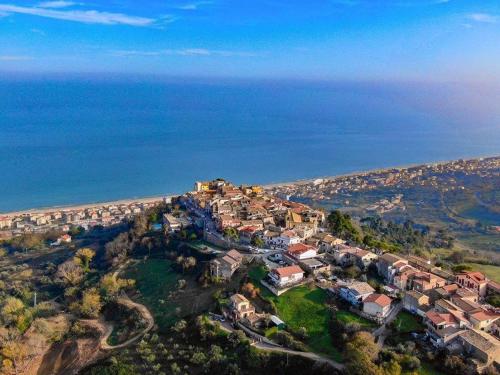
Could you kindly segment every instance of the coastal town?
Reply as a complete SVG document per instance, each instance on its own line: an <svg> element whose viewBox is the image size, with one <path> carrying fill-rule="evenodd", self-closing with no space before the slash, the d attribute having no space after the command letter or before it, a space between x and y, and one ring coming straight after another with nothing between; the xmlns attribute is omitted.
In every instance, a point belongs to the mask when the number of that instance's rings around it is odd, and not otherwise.
<svg viewBox="0 0 500 375"><path fill-rule="evenodd" d="M500 284L487 278L483 273L470 271L454 272L433 264L431 260L411 255L407 256L382 251L375 248L360 248L328 233L324 213L299 203L292 202L267 194L258 186L235 186L224 180L197 182L194 190L180 198L186 208L186 215L199 221L206 241L228 249L210 263L211 275L218 279L229 280L247 259L261 258L267 271L257 287L265 288L277 297L301 285L313 283L347 305L348 311L377 324L372 333L382 346L388 327L403 310L425 325L425 335L415 336L422 344L472 359L478 373L500 360L500 309L486 302L486 297L500 293ZM266 340L254 331L267 318L279 327L288 324L281 317L260 312L243 294L239 293L230 297L231 303L223 311L224 316L245 329L252 336ZM353 277L342 277L342 269L354 267L361 271ZM181 228L177 221L168 216L165 223L173 232ZM368 272L374 272L380 281L375 287L366 280Z"/></svg>
<svg viewBox="0 0 500 375"><path fill-rule="evenodd" d="M116 202L93 205L86 205L74 207L34 210L23 212L0 215L0 239L7 239L27 233L44 233L52 230L56 231L67 232L73 227L80 227L86 230L98 226L107 227L116 225L164 201L168 201L169 198L151 198L124 202Z"/></svg>
<svg viewBox="0 0 500 375"><path fill-rule="evenodd" d="M381 187L399 189L416 186L421 187L434 187L444 192L465 189L462 180L468 176L478 176L486 179L499 177L500 157L485 158L454 161L407 167L387 169L362 173L356 173L344 176L319 178L311 180L271 185L265 190L270 193L288 199L308 199L316 201L328 201L357 192L367 192ZM384 213L399 208L404 210L404 196L400 194L395 195L374 203L366 209L370 212ZM348 197L342 203L349 207Z"/></svg>
<svg viewBox="0 0 500 375"><path fill-rule="evenodd" d="M59 237L46 243L46 247L65 256L74 252L75 247L96 239L84 233L99 227L104 231L120 227L118 236L109 243L92 244L91 256L104 250L102 267L115 279L127 269L152 262L163 271L153 280L158 291L144 303L143 297L153 285L143 282L144 275L138 278L137 290L128 289L136 303L123 295L110 300L135 308L148 328L135 336L125 335L121 343L134 346L149 331L165 324L160 318L171 305L169 329L175 330L178 323L192 318L195 310L210 327L232 337L236 335L261 351L296 356L329 366L340 373L347 373L353 364L347 346L360 334L382 353L390 352L402 371L419 370L427 360L434 366L440 366L434 352L454 360L443 363L447 374L459 369L467 369L467 373L495 373L500 365L500 284L483 273L466 267L460 268L411 251L400 252L367 244L350 236L337 235L333 229L333 212L288 199L306 185L283 186L237 185L221 178L195 182L192 190L179 196L17 213L3 216L0 222L4 244L20 265L4 265L3 270L26 270L30 253L8 241L33 234L56 231ZM494 174L499 158L432 167L471 170ZM392 179L414 183L428 183L433 178L417 179L429 175L428 167L421 167L420 171L400 170L404 177L393 175ZM41 263L43 278L47 269L58 269L50 276L58 278L70 260L54 265L53 258ZM343 184L358 184L366 188L376 177L369 173L348 183L342 178ZM95 344L107 354L112 328ZM184 294L191 296L182 308L170 299ZM181 275L176 284L164 286L163 281L172 277L171 272ZM185 287L190 268L193 274L189 293ZM73 228L82 228L82 233L74 233L79 242L72 243ZM396 196L391 204L399 204L403 198ZM43 289L48 285L38 282L35 288ZM103 320L99 313L92 316L103 324ZM75 256L77 267L85 264Z"/></svg>

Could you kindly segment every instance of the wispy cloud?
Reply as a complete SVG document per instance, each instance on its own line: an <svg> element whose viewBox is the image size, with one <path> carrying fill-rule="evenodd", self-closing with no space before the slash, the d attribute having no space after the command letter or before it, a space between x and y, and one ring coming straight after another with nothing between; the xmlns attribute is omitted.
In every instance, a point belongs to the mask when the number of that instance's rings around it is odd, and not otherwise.
<svg viewBox="0 0 500 375"><path fill-rule="evenodd" d="M219 50L200 48L187 48L185 49L168 49L153 51L129 50L115 50L111 51L112 55L120 57L143 56L147 57L162 56L211 56L234 57L254 57L259 55L258 53L243 51Z"/></svg>
<svg viewBox="0 0 500 375"><path fill-rule="evenodd" d="M213 4L213 1L207 1L209 0L205 1L200 1L182 4L180 5L174 6L175 9L184 10L196 10L200 8L201 6Z"/></svg>
<svg viewBox="0 0 500 375"><path fill-rule="evenodd" d="M34 59L30 56L11 55L0 55L0 61L24 61L31 60Z"/></svg>
<svg viewBox="0 0 500 375"><path fill-rule="evenodd" d="M476 22L487 23L494 23L498 22L499 18L498 16L486 13L472 13L467 16L467 18L471 20Z"/></svg>
<svg viewBox="0 0 500 375"><path fill-rule="evenodd" d="M72 1L68 1L60 0L58 1L45 1L38 4L39 7L44 8L65 8L70 7L76 5L81 5L80 3L76 3Z"/></svg>
<svg viewBox="0 0 500 375"><path fill-rule="evenodd" d="M165 23L171 22L174 18L169 16L165 16L158 19L124 14L120 13L104 12L93 10L65 10L36 7L25 7L6 4L0 4L0 13L14 14L23 14L68 21L92 24L113 25L125 25L141 27L152 26L160 22Z"/></svg>

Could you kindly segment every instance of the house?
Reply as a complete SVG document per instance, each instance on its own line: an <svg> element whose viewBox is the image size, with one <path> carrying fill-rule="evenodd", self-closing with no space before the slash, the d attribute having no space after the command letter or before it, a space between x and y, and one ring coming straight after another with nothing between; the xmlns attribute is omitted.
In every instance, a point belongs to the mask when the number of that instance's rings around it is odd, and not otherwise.
<svg viewBox="0 0 500 375"><path fill-rule="evenodd" d="M239 320L247 317L255 313L255 309L253 305L252 305L247 298L240 294L235 294L230 297L230 307L232 315L235 320Z"/></svg>
<svg viewBox="0 0 500 375"><path fill-rule="evenodd" d="M0 216L0 229L7 229L11 228L12 224L12 220L10 217L6 216Z"/></svg>
<svg viewBox="0 0 500 375"><path fill-rule="evenodd" d="M465 355L470 356L481 362L481 366L487 366L494 361L498 363L500 360L500 342L492 336L484 332L476 330L468 330L458 336L458 340L463 346Z"/></svg>
<svg viewBox="0 0 500 375"><path fill-rule="evenodd" d="M392 299L384 294L372 293L365 298L363 302L363 312L371 316L379 318L386 318L389 313L391 308Z"/></svg>
<svg viewBox="0 0 500 375"><path fill-rule="evenodd" d="M216 277L219 278L229 280L237 269L241 266L243 260L243 256L237 251L233 249L228 252L221 258L212 260L210 263L210 270L212 277Z"/></svg>
<svg viewBox="0 0 500 375"><path fill-rule="evenodd" d="M259 228L256 226L248 225L244 225L246 226L241 226L237 228L237 230L239 234L239 238L241 243L249 244L251 243L254 236L255 235L259 232Z"/></svg>
<svg viewBox="0 0 500 375"><path fill-rule="evenodd" d="M291 265L293 266L282 267L274 269L269 273L269 277L272 283L278 287L285 287L296 284L304 279L304 271L297 265Z"/></svg>
<svg viewBox="0 0 500 375"><path fill-rule="evenodd" d="M319 251L321 253L325 253L330 252L338 246L346 243L344 242L347 242L343 240L333 236L330 234L323 232L322 233L318 233L314 235L314 236L310 238L316 240L318 245Z"/></svg>
<svg viewBox="0 0 500 375"><path fill-rule="evenodd" d="M436 288L443 287L446 285L446 280L438 276L425 272L421 272L414 274L411 280L412 289L422 293L429 290Z"/></svg>
<svg viewBox="0 0 500 375"><path fill-rule="evenodd" d="M468 315L470 323L471 323L474 329L482 331L489 332L493 330L493 325L500 319L500 315L492 313L485 311L478 311Z"/></svg>
<svg viewBox="0 0 500 375"><path fill-rule="evenodd" d="M463 332L458 321L452 314L439 312L433 309L427 312L425 318L425 322L427 326L427 333L433 345L439 348L444 347L453 339Z"/></svg>
<svg viewBox="0 0 500 375"><path fill-rule="evenodd" d="M342 267L356 265L362 269L366 268L372 261L378 258L378 257L375 253L361 249L357 247L352 247L344 245L340 245L335 249L333 250L333 254L336 264Z"/></svg>
<svg viewBox="0 0 500 375"><path fill-rule="evenodd" d="M317 256L317 249L313 246L301 243L290 245L284 255L285 259L289 261L290 263L294 263L302 260L309 259L313 258Z"/></svg>
<svg viewBox="0 0 500 375"><path fill-rule="evenodd" d="M235 228L241 225L241 220L230 215L222 214L224 215L220 215L217 219L217 222L219 230L223 230L226 228L231 227Z"/></svg>
<svg viewBox="0 0 500 375"><path fill-rule="evenodd" d="M403 300L403 308L413 314L416 314L420 316L425 316L426 311L428 310L430 306L429 301L429 297L426 295L417 291L412 290L405 293Z"/></svg>
<svg viewBox="0 0 500 375"><path fill-rule="evenodd" d="M163 222L170 232L177 232L181 230L182 229L182 225L180 221L174 216L170 214L164 214L163 217Z"/></svg>
<svg viewBox="0 0 500 375"><path fill-rule="evenodd" d="M279 237L280 237L280 233L276 231L270 230L266 230L262 233L261 237L264 242L265 242L266 246L267 247L271 249L275 249L275 247Z"/></svg>
<svg viewBox="0 0 500 375"><path fill-rule="evenodd" d="M353 305L357 305L364 301L365 297L366 298L375 291L368 283L356 281L348 285L341 287L339 293L339 297L345 300Z"/></svg>
<svg viewBox="0 0 500 375"><path fill-rule="evenodd" d="M329 264L322 261L316 258L311 258L313 259L307 259L299 261L299 263L300 267L309 273L315 275L322 273L327 273L329 272L331 268Z"/></svg>
<svg viewBox="0 0 500 375"><path fill-rule="evenodd" d="M301 242L301 238L292 230L285 230L280 234L276 232L278 235L274 235L266 241L271 249L282 249L284 250L289 248L288 247L295 244L299 244Z"/></svg>
<svg viewBox="0 0 500 375"><path fill-rule="evenodd" d="M461 272L455 275L455 282L465 288L471 289L478 293L479 297L483 297L486 295L487 289L488 280L486 278L482 273L478 272L474 272L470 271L471 272Z"/></svg>
<svg viewBox="0 0 500 375"><path fill-rule="evenodd" d="M61 236L54 242L50 243L50 246L58 246L64 243L70 243L72 242L72 238L70 235L66 234L65 234Z"/></svg>
<svg viewBox="0 0 500 375"><path fill-rule="evenodd" d="M293 228L296 233L303 239L306 239L312 237L316 232L317 228L315 224L308 222L304 222L306 223L301 223L294 226Z"/></svg>
<svg viewBox="0 0 500 375"><path fill-rule="evenodd" d="M390 253L386 253L378 258L377 267L378 272L380 276L384 277L384 278L388 283L392 283L395 274L396 274L398 267L405 266L403 265L408 265L408 261L405 259L395 254Z"/></svg>

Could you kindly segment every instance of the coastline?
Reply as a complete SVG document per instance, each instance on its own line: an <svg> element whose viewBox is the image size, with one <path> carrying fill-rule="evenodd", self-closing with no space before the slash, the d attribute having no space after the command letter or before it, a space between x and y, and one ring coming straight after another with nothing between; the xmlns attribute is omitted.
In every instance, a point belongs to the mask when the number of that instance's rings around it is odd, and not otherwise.
<svg viewBox="0 0 500 375"><path fill-rule="evenodd" d="M74 205L62 206L54 206L38 208L35 208L24 210L0 213L1 216L18 216L26 214L42 214L57 211L65 212L67 211L82 210L91 208L95 208L111 206L116 205L126 205L146 203L150 203L164 200L165 199L177 197L179 195L173 195L172 194L168 195L160 196L137 198L131 198L112 201L102 202L97 202Z"/></svg>
<svg viewBox="0 0 500 375"><path fill-rule="evenodd" d="M96 208L117 205L127 205L134 204L149 203L171 198L177 197L183 193L178 194L171 194L148 197L136 198L131 198L101 202L94 202L63 206L56 206L33 208L23 210L6 212L0 212L0 216L18 216L26 214L42 214L57 211L65 212L66 211L81 210L91 208ZM392 170L399 170L413 168L421 166L429 166L444 165L461 160L467 162L500 157L500 155L485 156L470 158L462 158L450 160L424 163L417 163L399 166L388 167L362 171L356 171L344 174L325 176L320 176L313 178L294 180L294 181L270 183L260 185L265 189L270 189L278 187L300 185L307 184L319 179L329 179L329 180L347 177L358 176L375 173L383 173Z"/></svg>
<svg viewBox="0 0 500 375"><path fill-rule="evenodd" d="M272 183L261 185L265 189L270 189L278 187L300 185L307 184L319 179L331 180L346 177L359 176L376 173L383 173L392 170L401 170L424 166L431 166L444 165L459 161L469 162L494 158L500 158L500 155L489 155L487 156L482 156L470 158L461 158L449 160L438 161L423 163L415 163L396 166L379 168L361 171L357 171L336 175L320 176L312 178L302 179L293 181Z"/></svg>

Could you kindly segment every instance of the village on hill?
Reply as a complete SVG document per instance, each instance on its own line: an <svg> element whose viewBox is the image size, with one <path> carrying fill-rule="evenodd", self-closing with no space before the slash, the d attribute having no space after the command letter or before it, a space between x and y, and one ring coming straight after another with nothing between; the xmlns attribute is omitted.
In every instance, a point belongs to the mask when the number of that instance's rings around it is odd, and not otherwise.
<svg viewBox="0 0 500 375"><path fill-rule="evenodd" d="M210 262L211 275L216 279L229 281L242 265L257 258L262 262L265 272L255 288L263 288L277 297L301 286L313 284L325 291L350 313L373 323L373 334L381 346L391 325L402 316L416 321L424 327L423 335L415 333L414 338L430 348L443 349L473 360L479 372L500 359L500 309L486 303L486 297L500 293L500 285L479 272L466 271L455 273L435 265L429 260L417 256L396 254L373 248L361 248L329 233L325 212L268 194L259 186L235 186L227 181L220 179L207 182L197 182L193 191L182 196L179 201L186 210L182 216L165 215L164 222L171 232L181 231L184 223L190 221L203 228L204 240L226 250ZM215 318L221 320L230 330L239 327L256 340L270 341L260 328L270 321L280 329L287 326L287 321L282 317L262 311L240 292L230 297L230 301ZM379 283L368 282L374 276Z"/></svg>

